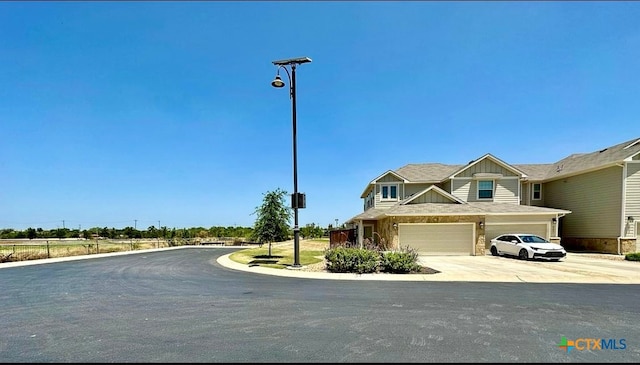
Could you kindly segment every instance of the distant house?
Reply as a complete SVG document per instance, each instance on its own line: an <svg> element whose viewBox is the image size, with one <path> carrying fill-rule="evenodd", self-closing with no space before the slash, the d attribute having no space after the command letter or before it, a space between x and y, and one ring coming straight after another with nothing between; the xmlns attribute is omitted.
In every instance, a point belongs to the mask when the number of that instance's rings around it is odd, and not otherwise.
<svg viewBox="0 0 640 365"><path fill-rule="evenodd" d="M640 214L640 139L633 139L592 153L574 154L552 164L510 164L488 153L464 165L450 165L437 163L409 164L395 170L388 170L367 183L361 195L364 211L345 222L356 229L356 239L359 244L369 241L397 249L409 245L424 255L484 255L491 239L503 233L514 232L534 233L565 246L569 250L621 254L637 251Z"/></svg>

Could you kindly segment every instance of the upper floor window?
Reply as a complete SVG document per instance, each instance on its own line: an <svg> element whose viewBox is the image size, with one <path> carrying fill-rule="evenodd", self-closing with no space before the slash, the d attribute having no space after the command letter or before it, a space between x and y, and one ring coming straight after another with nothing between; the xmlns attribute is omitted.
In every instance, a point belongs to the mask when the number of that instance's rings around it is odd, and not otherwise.
<svg viewBox="0 0 640 365"><path fill-rule="evenodd" d="M397 200L398 198L397 189L398 191L398 186L396 185L382 185L381 188L381 200Z"/></svg>
<svg viewBox="0 0 640 365"><path fill-rule="evenodd" d="M532 199L535 200L540 200L541 198L541 184L539 183L534 183L532 187Z"/></svg>
<svg viewBox="0 0 640 365"><path fill-rule="evenodd" d="M492 180L481 180L477 182L478 194L478 199L491 199L493 198L494 186L494 181Z"/></svg>

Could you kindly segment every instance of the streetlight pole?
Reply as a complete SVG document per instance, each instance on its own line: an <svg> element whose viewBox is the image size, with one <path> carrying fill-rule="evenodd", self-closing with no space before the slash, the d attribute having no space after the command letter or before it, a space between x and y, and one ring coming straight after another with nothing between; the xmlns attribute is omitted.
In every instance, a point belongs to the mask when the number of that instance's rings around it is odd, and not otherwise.
<svg viewBox="0 0 640 365"><path fill-rule="evenodd" d="M293 268L300 268L299 247L299 232L298 209L306 207L306 200L305 195L298 192L297 171L297 132L296 89L296 66L301 64L313 61L307 57L297 58L273 61L272 63L278 67L276 76L272 83L272 87L281 88L285 85L279 75L279 70L284 69L290 81L290 98L292 101L292 128L293 150L293 187L294 191L292 195L292 207L294 211L294 259ZM292 69L290 74L287 65Z"/></svg>

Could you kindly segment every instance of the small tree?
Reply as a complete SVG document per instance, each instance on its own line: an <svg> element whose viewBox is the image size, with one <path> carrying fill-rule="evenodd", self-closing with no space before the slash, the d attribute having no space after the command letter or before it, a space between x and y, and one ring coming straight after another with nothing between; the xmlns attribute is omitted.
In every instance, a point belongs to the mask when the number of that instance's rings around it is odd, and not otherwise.
<svg viewBox="0 0 640 365"><path fill-rule="evenodd" d="M268 243L269 256L271 256L271 246L272 242L280 242L288 239L289 226L291 215L291 208L286 205L285 198L286 192L278 188L274 191L269 191L264 194L262 205L256 208L255 213L257 217L252 235L252 240L262 243Z"/></svg>

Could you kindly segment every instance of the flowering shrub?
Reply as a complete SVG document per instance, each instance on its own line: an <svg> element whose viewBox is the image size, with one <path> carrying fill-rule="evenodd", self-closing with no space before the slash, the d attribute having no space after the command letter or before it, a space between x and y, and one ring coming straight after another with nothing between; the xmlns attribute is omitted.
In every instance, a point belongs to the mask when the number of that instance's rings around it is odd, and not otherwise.
<svg viewBox="0 0 640 365"><path fill-rule="evenodd" d="M417 263L418 253L413 249L407 246L399 251L394 251L384 252L382 255L380 271L392 273L403 273L420 272L421 266Z"/></svg>
<svg viewBox="0 0 640 365"><path fill-rule="evenodd" d="M375 251L365 249L345 247L337 247L337 248L325 250L325 255L327 270L331 272L342 273L356 273L360 274L365 273L373 273L378 272L380 261L380 254Z"/></svg>

